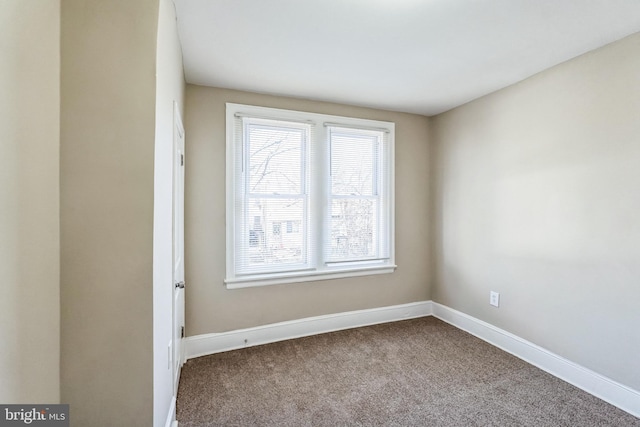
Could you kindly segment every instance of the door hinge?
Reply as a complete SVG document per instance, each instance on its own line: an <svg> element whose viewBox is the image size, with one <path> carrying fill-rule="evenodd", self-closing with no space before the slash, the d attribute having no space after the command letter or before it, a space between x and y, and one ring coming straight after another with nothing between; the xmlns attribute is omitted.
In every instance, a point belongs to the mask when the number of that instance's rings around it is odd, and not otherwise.
<svg viewBox="0 0 640 427"><path fill-rule="evenodd" d="M181 338L184 338L185 336L185 329L183 325L181 328Z"/></svg>
<svg viewBox="0 0 640 427"><path fill-rule="evenodd" d="M181 166L184 166L184 154L181 154L181 158L180 163L181 161Z"/></svg>

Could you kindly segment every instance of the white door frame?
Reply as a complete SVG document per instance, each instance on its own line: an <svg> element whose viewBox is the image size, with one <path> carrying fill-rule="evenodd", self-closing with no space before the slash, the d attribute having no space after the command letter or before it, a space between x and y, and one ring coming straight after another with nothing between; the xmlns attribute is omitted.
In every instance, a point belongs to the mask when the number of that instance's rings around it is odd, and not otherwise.
<svg viewBox="0 0 640 427"><path fill-rule="evenodd" d="M181 370L184 360L184 290L185 279L184 274L184 171L185 167L184 154L184 129L177 102L174 101L173 151L173 240L173 260L172 303L172 369L173 391L174 397L177 397L178 386Z"/></svg>

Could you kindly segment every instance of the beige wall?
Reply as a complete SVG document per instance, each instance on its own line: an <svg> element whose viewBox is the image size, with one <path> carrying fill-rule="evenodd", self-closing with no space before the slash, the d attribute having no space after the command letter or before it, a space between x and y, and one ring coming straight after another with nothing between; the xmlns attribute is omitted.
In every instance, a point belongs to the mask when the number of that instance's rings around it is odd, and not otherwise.
<svg viewBox="0 0 640 427"><path fill-rule="evenodd" d="M188 160L186 171L186 280L188 285L186 295L186 327L188 335L193 335L231 330L318 315L428 300L430 296L430 255L428 246L429 194L424 184L429 178L428 119L421 116L211 88L187 84L185 125ZM396 261L399 269L393 274L355 278L230 290L226 289L223 282L225 271L225 102L230 102L390 121L396 122Z"/></svg>
<svg viewBox="0 0 640 427"><path fill-rule="evenodd" d="M638 359L640 352L640 69L640 33L541 73L523 82L436 117L432 122L437 149L436 222L437 281L434 290L434 300L504 329L630 387L640 390ZM501 292L501 306L497 310L488 304L490 290Z"/></svg>
<svg viewBox="0 0 640 427"><path fill-rule="evenodd" d="M152 276L156 63L158 0L64 0L62 4L61 39L61 305L61 400L71 405L72 423L78 426L150 426L153 418Z"/></svg>
<svg viewBox="0 0 640 427"><path fill-rule="evenodd" d="M59 362L59 335L60 331L59 286L59 148L60 0L37 1L5 0L0 3L0 26L2 33L0 49L0 271L3 283L0 301L0 403L44 402L55 403L60 400Z"/></svg>

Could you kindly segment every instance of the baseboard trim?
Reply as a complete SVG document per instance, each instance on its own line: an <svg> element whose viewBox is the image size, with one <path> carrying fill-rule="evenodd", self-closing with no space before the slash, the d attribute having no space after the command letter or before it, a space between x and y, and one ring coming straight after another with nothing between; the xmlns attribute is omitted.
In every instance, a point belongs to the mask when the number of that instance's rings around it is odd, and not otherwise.
<svg viewBox="0 0 640 427"><path fill-rule="evenodd" d="M165 423L165 427L177 427L176 414L176 398L177 397L173 396L171 402L167 417Z"/></svg>
<svg viewBox="0 0 640 427"><path fill-rule="evenodd" d="M619 383L568 360L530 342L490 324L443 305L433 302L432 307L433 316L473 335L585 391L635 416L640 418L640 392Z"/></svg>
<svg viewBox="0 0 640 427"><path fill-rule="evenodd" d="M640 392L621 384L551 352L537 345L488 323L443 305L430 301L413 303L340 313L294 320L227 332L192 336L185 339L185 360L232 350L336 331L432 315L437 318L471 334L569 383L635 416L640 418ZM175 398L165 427L177 427L170 422L175 411Z"/></svg>
<svg viewBox="0 0 640 427"><path fill-rule="evenodd" d="M412 303L340 313L300 319L233 331L192 336L185 339L185 356L187 360L193 358L237 349L319 334L377 324L428 316L432 314L431 300Z"/></svg>

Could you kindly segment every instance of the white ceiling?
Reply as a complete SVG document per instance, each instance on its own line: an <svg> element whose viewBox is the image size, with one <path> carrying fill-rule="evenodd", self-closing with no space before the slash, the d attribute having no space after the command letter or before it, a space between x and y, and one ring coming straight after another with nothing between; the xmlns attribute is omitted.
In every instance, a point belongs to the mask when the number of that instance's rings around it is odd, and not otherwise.
<svg viewBox="0 0 640 427"><path fill-rule="evenodd" d="M429 115L437 114L524 79L540 71L640 30L640 0L281 0L175 0L187 83L364 106Z"/></svg>

